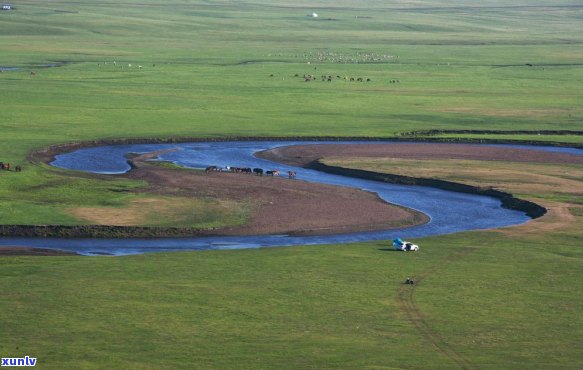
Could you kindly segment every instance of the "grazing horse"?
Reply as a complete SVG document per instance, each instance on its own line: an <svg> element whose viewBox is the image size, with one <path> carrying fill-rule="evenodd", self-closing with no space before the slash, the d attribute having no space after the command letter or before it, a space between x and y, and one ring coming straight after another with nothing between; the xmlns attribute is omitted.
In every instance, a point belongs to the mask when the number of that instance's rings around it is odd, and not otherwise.
<svg viewBox="0 0 583 370"><path fill-rule="evenodd" d="M296 171L290 171L286 172L288 173L288 178L293 179L296 177Z"/></svg>
<svg viewBox="0 0 583 370"><path fill-rule="evenodd" d="M268 176L279 176L280 172L277 170L269 170L268 172L267 170L265 174Z"/></svg>
<svg viewBox="0 0 583 370"><path fill-rule="evenodd" d="M262 176L264 171L262 170L264 169L258 168L254 168L253 171L254 174L257 175Z"/></svg>

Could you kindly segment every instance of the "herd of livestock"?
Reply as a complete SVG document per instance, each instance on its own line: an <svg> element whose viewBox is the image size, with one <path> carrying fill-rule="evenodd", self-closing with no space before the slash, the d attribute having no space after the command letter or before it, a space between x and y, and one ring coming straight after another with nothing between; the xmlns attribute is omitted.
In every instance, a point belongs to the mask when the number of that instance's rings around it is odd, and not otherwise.
<svg viewBox="0 0 583 370"><path fill-rule="evenodd" d="M267 176L280 176L280 170L268 170L264 171L264 169L260 168L238 167L234 167L228 166L224 167L214 166L208 166L205 170L206 173L213 172L227 172L248 174L252 174L260 176L266 175ZM292 179L296 177L296 171L287 171L288 178Z"/></svg>

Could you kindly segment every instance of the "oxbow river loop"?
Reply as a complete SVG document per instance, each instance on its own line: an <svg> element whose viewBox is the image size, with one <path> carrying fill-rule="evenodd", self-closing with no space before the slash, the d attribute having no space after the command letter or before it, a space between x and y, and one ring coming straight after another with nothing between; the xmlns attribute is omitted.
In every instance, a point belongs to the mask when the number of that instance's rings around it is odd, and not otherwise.
<svg viewBox="0 0 583 370"><path fill-rule="evenodd" d="M0 238L0 245L17 245L59 249L89 255L119 255L166 251L203 250L215 250L355 242L359 241L388 240L398 236L412 238L481 229L496 228L524 223L530 219L523 212L501 208L500 200L489 197L446 191L428 187L396 185L328 174L312 170L278 164L253 156L256 152L285 145L306 144L316 144L312 142L272 142L268 141L250 142L205 142L193 143L120 145L84 148L57 156L52 165L66 169L107 174L119 174L130 170L126 156L131 153L145 153L168 150L159 156L157 160L168 161L190 168L204 168L210 165L223 166L274 168L284 171L296 171L298 180L353 187L377 193L383 200L423 212L431 218L428 224L397 230L316 236L299 236L275 235L180 238L130 239L74 239L52 238ZM579 149L546 147L534 147L538 150L557 151L581 154Z"/></svg>

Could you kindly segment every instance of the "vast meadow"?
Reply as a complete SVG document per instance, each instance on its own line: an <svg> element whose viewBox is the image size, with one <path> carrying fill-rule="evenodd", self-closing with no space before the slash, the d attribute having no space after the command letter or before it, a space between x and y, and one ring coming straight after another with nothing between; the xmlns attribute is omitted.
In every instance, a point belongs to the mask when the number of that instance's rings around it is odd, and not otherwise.
<svg viewBox="0 0 583 370"><path fill-rule="evenodd" d="M508 7L495 0L477 6L472 1L360 2L308 2L180 1L160 2L144 0L119 3L18 1L14 10L0 12L0 102L0 161L24 166L22 174L2 176L0 222L7 224L82 224L69 209L94 206L124 207L140 195L119 191L119 187L139 189L142 184L96 182L62 177L42 166L32 166L25 161L29 152L53 144L97 139L132 138L267 136L355 136L388 137L421 130L472 130L581 131L583 112L583 63L581 18L583 11L578 1L522 1ZM582 144L582 135L534 135L523 138ZM193 220L185 224L207 224L216 220ZM307 17L315 11L319 18Z"/></svg>
<svg viewBox="0 0 583 370"><path fill-rule="evenodd" d="M0 12L0 161L24 167L22 172L0 171L0 225L86 225L74 210L90 207L131 209L143 214L141 225L151 225L159 213L137 208L141 200L157 196L147 193L145 182L111 177L83 176L26 159L31 152L51 145L102 139L128 138L337 136L391 138L434 129L443 140L521 140L583 146L583 6L579 0L479 1L459 0L379 1L248 1L130 0L122 1L13 1L14 10ZM495 186L560 210L558 218L546 217L516 228L439 236L416 241L423 247L418 255L389 252L387 242L235 251L156 254L120 257L0 257L0 357L38 356L39 367L56 369L103 368L394 368L577 369L583 364L581 273L581 168L540 165L518 169L510 164L382 162L373 164L387 172L418 171L427 176ZM235 204L219 208L215 200L193 198L168 201L207 211L185 216L184 206L165 210L165 226L220 226L244 222L244 211ZM366 168L372 164L356 160L342 165ZM401 284L410 275L420 282L414 286ZM459 173L462 167L476 170Z"/></svg>

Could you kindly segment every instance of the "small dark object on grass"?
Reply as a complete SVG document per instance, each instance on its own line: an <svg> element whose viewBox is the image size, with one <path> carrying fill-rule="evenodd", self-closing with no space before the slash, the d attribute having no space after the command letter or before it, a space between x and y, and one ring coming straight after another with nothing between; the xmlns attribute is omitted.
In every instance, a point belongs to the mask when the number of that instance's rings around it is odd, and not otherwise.
<svg viewBox="0 0 583 370"><path fill-rule="evenodd" d="M405 282L405 284L409 284L413 285L414 284L414 280L410 278L407 278Z"/></svg>

